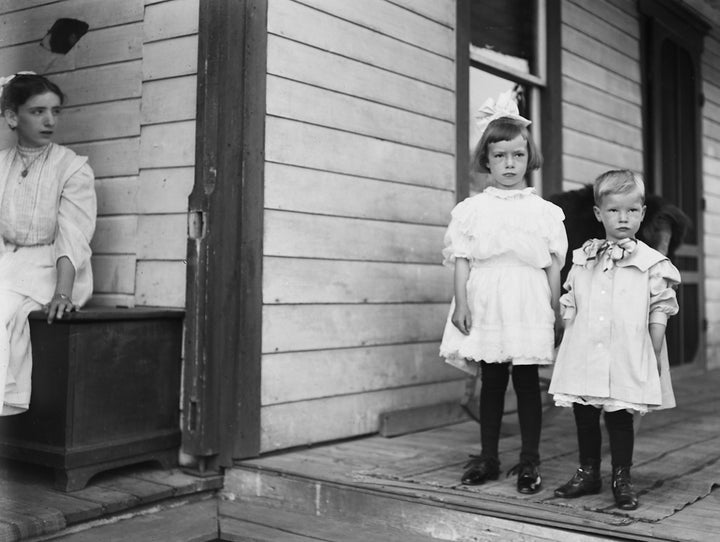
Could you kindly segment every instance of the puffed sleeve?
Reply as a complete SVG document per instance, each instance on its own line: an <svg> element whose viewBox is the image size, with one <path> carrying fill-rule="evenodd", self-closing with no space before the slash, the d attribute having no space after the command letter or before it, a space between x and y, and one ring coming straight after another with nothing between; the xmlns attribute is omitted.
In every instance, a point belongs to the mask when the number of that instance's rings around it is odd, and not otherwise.
<svg viewBox="0 0 720 542"><path fill-rule="evenodd" d="M91 256L90 242L95 229L97 206L93 172L90 166L86 163L68 178L63 187L60 197L58 215L58 230L54 245L56 260L63 256L68 257L76 270L88 262Z"/></svg>
<svg viewBox="0 0 720 542"><path fill-rule="evenodd" d="M566 291L559 299L560 307L560 313L563 320L572 320L575 318L576 310L576 303L574 291L574 286L575 274L577 266L573 265L569 272L563 287Z"/></svg>
<svg viewBox="0 0 720 542"><path fill-rule="evenodd" d="M680 274L676 267L668 260L663 260L652 266L649 270L650 302L649 315L649 323L655 323L665 325L669 316L675 315L679 310L675 288L680 284Z"/></svg>
<svg viewBox="0 0 720 542"><path fill-rule="evenodd" d="M548 212L551 223L549 242L549 249L550 253L557 256L564 263L568 248L568 240L564 222L565 216L561 208L551 203Z"/></svg>
<svg viewBox="0 0 720 542"><path fill-rule="evenodd" d="M466 258L470 259L472 244L472 204L469 198L455 205L451 213L451 220L444 236L444 247L442 251L443 261L443 265L453 268L456 258Z"/></svg>

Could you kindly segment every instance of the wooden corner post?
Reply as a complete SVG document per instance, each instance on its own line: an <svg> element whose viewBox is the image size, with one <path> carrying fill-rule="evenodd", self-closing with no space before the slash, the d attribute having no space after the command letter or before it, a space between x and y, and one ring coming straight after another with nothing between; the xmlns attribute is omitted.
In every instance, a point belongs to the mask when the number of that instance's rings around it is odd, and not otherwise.
<svg viewBox="0 0 720 542"><path fill-rule="evenodd" d="M187 308L183 408L183 451L198 458L198 470L211 470L232 465L232 459L257 455L260 444L260 383L262 296L262 244L267 0L200 0L199 11L196 153L195 184L189 199L187 260Z"/></svg>

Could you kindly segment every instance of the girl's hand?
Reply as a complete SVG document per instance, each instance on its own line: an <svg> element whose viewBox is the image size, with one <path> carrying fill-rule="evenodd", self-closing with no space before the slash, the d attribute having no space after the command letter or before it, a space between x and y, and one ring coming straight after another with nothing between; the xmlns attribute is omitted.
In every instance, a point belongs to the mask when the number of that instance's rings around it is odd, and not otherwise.
<svg viewBox="0 0 720 542"><path fill-rule="evenodd" d="M55 293L49 303L43 307L47 315L47 320L48 324L52 323L54 319L62 319L64 315L74 311L78 308L67 295L59 293Z"/></svg>
<svg viewBox="0 0 720 542"><path fill-rule="evenodd" d="M662 375L661 356L661 351L657 350L655 350L656 361L658 373L660 375Z"/></svg>
<svg viewBox="0 0 720 542"><path fill-rule="evenodd" d="M466 304L457 304L451 318L452 322L461 333L468 335L470 332L472 321L470 310Z"/></svg>

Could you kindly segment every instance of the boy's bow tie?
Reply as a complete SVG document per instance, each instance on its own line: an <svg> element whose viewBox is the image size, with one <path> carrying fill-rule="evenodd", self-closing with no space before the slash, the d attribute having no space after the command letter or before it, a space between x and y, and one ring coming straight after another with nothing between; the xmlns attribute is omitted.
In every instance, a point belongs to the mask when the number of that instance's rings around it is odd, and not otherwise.
<svg viewBox="0 0 720 542"><path fill-rule="evenodd" d="M604 262L603 271L607 271L613 268L616 263L634 252L637 246L637 240L633 238L628 238L615 242L602 239L592 239L585 242L582 248L586 255L587 265L595 265L602 259Z"/></svg>

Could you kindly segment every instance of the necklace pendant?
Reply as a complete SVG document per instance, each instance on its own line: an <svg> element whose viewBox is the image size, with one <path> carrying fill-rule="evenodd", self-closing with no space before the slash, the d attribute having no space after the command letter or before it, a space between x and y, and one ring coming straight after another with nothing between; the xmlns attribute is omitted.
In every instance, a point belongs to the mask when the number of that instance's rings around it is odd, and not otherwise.
<svg viewBox="0 0 720 542"><path fill-rule="evenodd" d="M27 177L28 173L28 171L29 170L26 169L22 170L21 175L23 178Z"/></svg>

